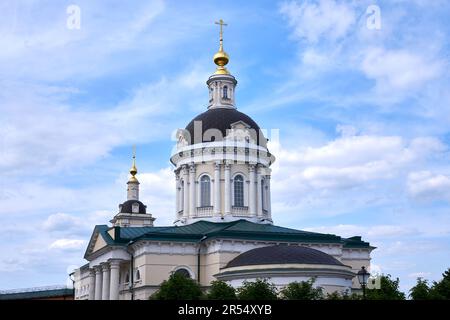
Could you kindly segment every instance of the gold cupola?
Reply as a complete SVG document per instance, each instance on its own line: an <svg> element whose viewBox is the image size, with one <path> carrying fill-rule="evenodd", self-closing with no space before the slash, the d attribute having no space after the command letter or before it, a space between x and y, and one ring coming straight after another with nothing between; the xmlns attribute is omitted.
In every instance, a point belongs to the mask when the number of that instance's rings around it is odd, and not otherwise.
<svg viewBox="0 0 450 320"><path fill-rule="evenodd" d="M214 55L213 60L214 62L217 66L216 70L214 74L229 74L228 70L226 69L225 65L227 65L229 61L229 57L227 53L223 50L223 26L227 26L221 18L219 21L214 23L220 25L220 44L219 51Z"/></svg>
<svg viewBox="0 0 450 320"><path fill-rule="evenodd" d="M128 182L131 183L139 183L136 177L135 176L137 173L138 172L136 166L136 157L135 148L133 148L133 157L132 168L131 166L129 173L130 171L131 176Z"/></svg>

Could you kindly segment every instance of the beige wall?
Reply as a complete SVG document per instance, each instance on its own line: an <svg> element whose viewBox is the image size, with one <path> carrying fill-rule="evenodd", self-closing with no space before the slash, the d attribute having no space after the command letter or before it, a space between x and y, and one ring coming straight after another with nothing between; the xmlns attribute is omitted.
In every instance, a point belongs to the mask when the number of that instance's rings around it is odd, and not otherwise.
<svg viewBox="0 0 450 320"><path fill-rule="evenodd" d="M100 249L106 246L107 244L100 234L99 234L97 238L96 242L93 249L92 253L95 252Z"/></svg>
<svg viewBox="0 0 450 320"><path fill-rule="evenodd" d="M209 286L212 281L217 279L212 275L219 273L221 268L225 267L226 264L234 258L240 254L238 252L232 253L225 252L223 253L215 253L204 255L201 260L201 284L204 286Z"/></svg>

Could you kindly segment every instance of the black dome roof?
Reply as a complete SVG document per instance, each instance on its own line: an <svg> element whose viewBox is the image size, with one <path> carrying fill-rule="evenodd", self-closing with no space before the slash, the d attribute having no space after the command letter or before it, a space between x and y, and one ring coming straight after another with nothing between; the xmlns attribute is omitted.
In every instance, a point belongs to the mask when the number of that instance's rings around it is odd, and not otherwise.
<svg viewBox="0 0 450 320"><path fill-rule="evenodd" d="M203 140L203 134L209 129L217 129L221 131L223 137L225 137L228 129L231 129L231 124L235 123L239 121L245 122L252 129L254 129L257 136L258 145L260 145L259 137L260 133L260 129L258 125L255 121L245 114L234 109L228 108L212 108L194 118L187 126L186 129L189 133L191 138L190 144L194 144L194 127L194 121L202 121L202 142L211 142L208 140ZM201 143L197 141L195 143Z"/></svg>
<svg viewBox="0 0 450 320"><path fill-rule="evenodd" d="M247 251L241 254L229 262L225 268L253 265L278 264L317 264L342 266L343 264L333 257L321 251L302 246L275 245L273 246L258 248Z"/></svg>
<svg viewBox="0 0 450 320"><path fill-rule="evenodd" d="M138 203L139 205L139 213L145 214L146 212L146 206L141 202L137 200L128 200L126 201L120 205L119 204L120 212L121 213L133 213L132 210L132 206L134 203Z"/></svg>

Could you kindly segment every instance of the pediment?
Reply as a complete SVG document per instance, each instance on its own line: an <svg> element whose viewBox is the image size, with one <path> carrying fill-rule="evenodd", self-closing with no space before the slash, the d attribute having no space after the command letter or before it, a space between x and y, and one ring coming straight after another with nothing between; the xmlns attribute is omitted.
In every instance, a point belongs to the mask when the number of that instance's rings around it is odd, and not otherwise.
<svg viewBox="0 0 450 320"><path fill-rule="evenodd" d="M102 232L108 230L109 228L105 225L101 225L103 226L96 226L93 232L87 247L84 257L87 259L89 256L108 245L102 234Z"/></svg>

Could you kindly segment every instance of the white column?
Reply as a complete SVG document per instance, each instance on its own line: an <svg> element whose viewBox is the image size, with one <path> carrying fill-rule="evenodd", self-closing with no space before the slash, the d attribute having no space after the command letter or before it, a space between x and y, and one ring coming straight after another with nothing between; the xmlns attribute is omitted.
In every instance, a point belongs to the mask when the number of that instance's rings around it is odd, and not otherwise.
<svg viewBox="0 0 450 320"><path fill-rule="evenodd" d="M191 164L189 168L189 217L193 217L196 216L196 200L195 196L196 192L195 177L195 164Z"/></svg>
<svg viewBox="0 0 450 320"><path fill-rule="evenodd" d="M110 261L110 293L109 300L119 300L119 273L120 261L118 260L114 260Z"/></svg>
<svg viewBox="0 0 450 320"><path fill-rule="evenodd" d="M230 173L231 165L229 164L225 164L224 177L224 188L225 196L224 203L225 211L225 215L230 214L231 214L231 177Z"/></svg>
<svg viewBox="0 0 450 320"><path fill-rule="evenodd" d="M270 186L271 176L269 175L266 176L267 195L266 199L267 203L267 207L268 217L270 219L272 219L271 212L271 188Z"/></svg>
<svg viewBox="0 0 450 320"><path fill-rule="evenodd" d="M95 274L95 270L93 269L89 269L89 300L94 300L95 298L95 285L96 287L95 279L96 275Z"/></svg>
<svg viewBox="0 0 450 320"><path fill-rule="evenodd" d="M216 162L215 166L214 177L214 215L216 215L217 216L221 214L221 199L220 180L220 163Z"/></svg>
<svg viewBox="0 0 450 320"><path fill-rule="evenodd" d="M175 212L177 219L178 217L178 213L180 210L180 180L179 173L177 172L175 172L176 176L176 214Z"/></svg>
<svg viewBox="0 0 450 320"><path fill-rule="evenodd" d="M256 175L255 168L256 166L251 164L249 167L249 213L252 217L256 215L256 195L255 182L256 184L255 173Z"/></svg>
<svg viewBox="0 0 450 320"><path fill-rule="evenodd" d="M95 300L102 300L102 278L103 278L102 274L102 270L101 266L96 266L95 269Z"/></svg>
<svg viewBox="0 0 450 320"><path fill-rule="evenodd" d="M102 288L102 300L109 300L109 293L110 281L110 270L109 265L108 263L104 263L102 266L103 275Z"/></svg>
<svg viewBox="0 0 450 320"><path fill-rule="evenodd" d="M189 192L188 185L189 179L188 174L188 170L187 166L183 166L182 171L183 169L183 218L186 219L188 218L189 208Z"/></svg>
<svg viewBox="0 0 450 320"><path fill-rule="evenodd" d="M262 217L262 193L261 178L262 180L261 173L261 169L262 168L258 167L257 172L257 215L258 217Z"/></svg>

